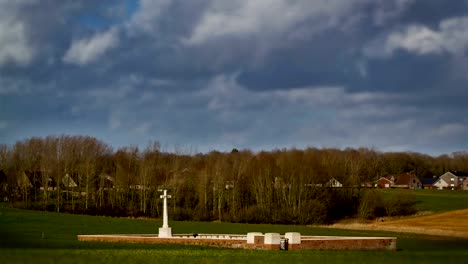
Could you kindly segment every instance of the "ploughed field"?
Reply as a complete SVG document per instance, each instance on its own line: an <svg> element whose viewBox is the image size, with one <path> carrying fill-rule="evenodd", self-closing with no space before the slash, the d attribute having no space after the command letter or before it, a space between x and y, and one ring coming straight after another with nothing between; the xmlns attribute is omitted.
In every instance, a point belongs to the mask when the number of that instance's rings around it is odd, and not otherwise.
<svg viewBox="0 0 468 264"><path fill-rule="evenodd" d="M334 228L349 229L372 230L376 230L400 232L424 234L431 235L456 237L468 239L468 209L460 210L442 213L438 213L429 215L404 217L405 218L385 219L387 220L380 219L367 223L361 223L357 222L349 223L339 223L329 226Z"/></svg>
<svg viewBox="0 0 468 264"><path fill-rule="evenodd" d="M408 193L414 196L417 202L416 206L420 212L413 216L378 219L364 223L356 220L350 221L345 221L328 226L333 228L359 230L375 230L401 232L414 233L441 236L448 236L468 239L468 191L434 190L382 190L386 196L397 195L404 193Z"/></svg>
<svg viewBox="0 0 468 264"><path fill-rule="evenodd" d="M264 251L223 249L192 246L149 244L93 243L77 241L77 234L156 234L162 223L158 220L147 220L64 214L13 209L0 205L0 245L1 263L92 263L96 262L117 263L272 263L419 263L461 263L468 258L468 239L451 237L383 231L348 230L302 226L271 225L201 222L187 222L169 221L174 233L214 233L245 234L249 232L276 232L284 234L286 232L299 232L304 235L341 236L398 236L397 251ZM466 215L458 215L454 213L451 217L464 217L458 221L466 221ZM411 221L411 217L400 221Z"/></svg>

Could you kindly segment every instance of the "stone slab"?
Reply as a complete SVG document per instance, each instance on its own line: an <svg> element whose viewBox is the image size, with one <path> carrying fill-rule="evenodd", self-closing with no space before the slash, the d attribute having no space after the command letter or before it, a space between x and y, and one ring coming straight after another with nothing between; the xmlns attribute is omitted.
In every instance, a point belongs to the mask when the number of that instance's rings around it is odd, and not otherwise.
<svg viewBox="0 0 468 264"><path fill-rule="evenodd" d="M251 232L247 233L247 243L250 244L254 244L255 242L255 237L259 237L259 236L263 237L263 233L259 232Z"/></svg>
<svg viewBox="0 0 468 264"><path fill-rule="evenodd" d="M163 238L168 238L172 237L172 231L170 227L161 227L160 229L159 227L159 232L158 237Z"/></svg>
<svg viewBox="0 0 468 264"><path fill-rule="evenodd" d="M264 238L264 244L269 245L279 245L280 243L280 234L278 233L265 233Z"/></svg>
<svg viewBox="0 0 468 264"><path fill-rule="evenodd" d="M294 244L301 244L301 234L297 232L287 232L289 233L285 233L285 238L289 239L288 240L289 245Z"/></svg>

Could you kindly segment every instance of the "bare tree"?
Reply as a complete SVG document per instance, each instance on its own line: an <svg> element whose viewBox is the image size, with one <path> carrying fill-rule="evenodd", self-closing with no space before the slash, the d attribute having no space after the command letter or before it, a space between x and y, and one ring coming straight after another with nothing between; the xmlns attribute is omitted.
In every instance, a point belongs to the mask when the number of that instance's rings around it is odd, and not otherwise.
<svg viewBox="0 0 468 264"><path fill-rule="evenodd" d="M150 142L144 151L141 163L142 163L140 171L140 186L143 186L140 190L140 209L145 215L147 211L148 195L148 191L151 187L150 186L152 175L156 174L156 166L158 165L160 146L158 142Z"/></svg>

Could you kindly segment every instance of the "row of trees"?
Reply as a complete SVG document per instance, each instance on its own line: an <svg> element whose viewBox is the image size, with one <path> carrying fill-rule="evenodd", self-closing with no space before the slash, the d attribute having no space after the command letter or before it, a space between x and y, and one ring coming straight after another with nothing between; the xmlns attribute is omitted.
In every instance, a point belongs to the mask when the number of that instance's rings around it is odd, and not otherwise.
<svg viewBox="0 0 468 264"><path fill-rule="evenodd" d="M430 177L441 174L448 170L468 171L468 153L457 153L436 157L415 153L383 153L370 149L322 149L310 148L302 150L293 149L254 153L248 150L239 151L235 149L229 153L213 151L205 154L195 153L172 153L161 151L159 143L151 142L142 150L134 146L120 148L115 151L107 144L93 137L64 135L59 137L31 138L12 145L0 145L0 169L6 176L7 187L3 189L11 202L24 207L95 214L146 216L159 217L161 208L158 189L169 188L172 196L170 203L171 216L176 219L212 220L251 222L299 223L329 222L344 217L356 215L365 195L361 187L365 183L390 174L413 172L419 177ZM25 174L37 179L41 187L22 184ZM344 188L326 188L326 183L333 178L342 183ZM67 174L78 184L74 187L64 184L63 178Z"/></svg>

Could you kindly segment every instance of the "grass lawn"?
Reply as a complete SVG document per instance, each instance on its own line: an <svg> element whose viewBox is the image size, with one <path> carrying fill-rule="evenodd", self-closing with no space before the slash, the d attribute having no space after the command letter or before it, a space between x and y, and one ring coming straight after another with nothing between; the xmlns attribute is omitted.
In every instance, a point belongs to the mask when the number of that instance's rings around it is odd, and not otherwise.
<svg viewBox="0 0 468 264"><path fill-rule="evenodd" d="M391 189L382 189L382 190L386 196L391 195L398 195L404 193L408 193L415 196L417 202L416 207L418 211L430 211L436 213L440 212L444 212L463 209L468 209L468 191L456 190L458 191L446 190L429 190L425 189L421 190L413 190Z"/></svg>
<svg viewBox="0 0 468 264"><path fill-rule="evenodd" d="M259 225L201 222L169 222L175 233L230 233L244 234L251 231L274 232L298 231L305 235L339 235L362 236L398 236L398 251L265 251L220 249L194 246L129 244L119 243L93 243L76 241L76 234L111 234L138 233L143 234L156 233L161 221L115 218L52 213L12 209L0 206L0 253L2 263L92 263L96 262L119 263L261 263L269 262L274 263L415 263L464 263L468 257L468 240L446 238L375 231L363 231L343 230L301 226L271 225Z"/></svg>

